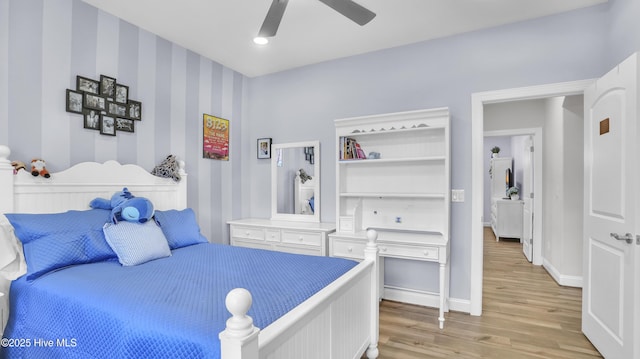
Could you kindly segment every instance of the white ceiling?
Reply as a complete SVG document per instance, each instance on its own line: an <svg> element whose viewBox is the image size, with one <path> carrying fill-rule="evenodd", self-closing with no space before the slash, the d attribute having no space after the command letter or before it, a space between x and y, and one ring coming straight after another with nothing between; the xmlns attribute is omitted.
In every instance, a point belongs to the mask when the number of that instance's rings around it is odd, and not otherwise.
<svg viewBox="0 0 640 359"><path fill-rule="evenodd" d="M368 24L361 27L317 0L290 0L277 33L268 45L258 46L252 40L260 28L272 0L182 0L178 1L160 0L82 0L92 5L247 76L253 77L334 59L495 26L558 13L603 3L607 0L354 0L378 15Z"/></svg>

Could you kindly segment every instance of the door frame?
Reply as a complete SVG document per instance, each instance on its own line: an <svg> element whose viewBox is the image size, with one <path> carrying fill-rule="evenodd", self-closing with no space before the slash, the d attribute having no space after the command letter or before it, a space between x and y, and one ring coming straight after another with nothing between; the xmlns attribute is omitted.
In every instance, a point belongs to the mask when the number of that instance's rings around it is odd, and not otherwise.
<svg viewBox="0 0 640 359"><path fill-rule="evenodd" d="M542 250L542 218L541 211L543 203L542 188L542 128L519 128L517 129L511 129L487 131L483 133L483 141L485 137L506 136L512 136L529 135L533 136L534 158L532 165L534 172L533 180L534 184L533 189L534 194L533 203L533 216L534 214L533 229L534 233L533 240L532 265L543 265Z"/></svg>
<svg viewBox="0 0 640 359"><path fill-rule="evenodd" d="M488 104L521 100L527 100L558 96L577 95L583 94L586 87L593 83L595 79L584 80L492 91L473 93L471 97L471 109L472 113L471 134L472 139L471 148L472 167L471 172L471 190L472 194L471 205L471 254L470 277L470 315L482 315L483 269L483 186L484 182L483 157L484 127L484 105Z"/></svg>

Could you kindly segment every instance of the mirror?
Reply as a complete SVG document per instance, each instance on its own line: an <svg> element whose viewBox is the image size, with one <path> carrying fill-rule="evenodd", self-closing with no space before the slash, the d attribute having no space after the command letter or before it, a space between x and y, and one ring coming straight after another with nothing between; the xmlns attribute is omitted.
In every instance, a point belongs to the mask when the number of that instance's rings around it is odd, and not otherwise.
<svg viewBox="0 0 640 359"><path fill-rule="evenodd" d="M271 198L272 220L282 220L320 222L320 154L319 141L273 144L271 152L271 178L272 194Z"/></svg>

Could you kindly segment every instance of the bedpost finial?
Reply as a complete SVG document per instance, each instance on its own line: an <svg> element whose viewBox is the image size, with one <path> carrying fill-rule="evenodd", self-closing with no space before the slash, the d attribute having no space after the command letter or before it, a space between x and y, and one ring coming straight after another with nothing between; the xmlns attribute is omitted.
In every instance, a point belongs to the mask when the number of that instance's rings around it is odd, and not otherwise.
<svg viewBox="0 0 640 359"><path fill-rule="evenodd" d="M3 162L8 162L8 159L11 152L9 147L5 145L0 145L0 161Z"/></svg>
<svg viewBox="0 0 640 359"><path fill-rule="evenodd" d="M226 331L230 336L237 337L244 337L252 333L254 329L253 325L253 321L251 317L246 315L252 304L252 297L249 291L243 288L235 288L227 294L225 302L227 309L232 315L226 322Z"/></svg>
<svg viewBox="0 0 640 359"><path fill-rule="evenodd" d="M368 229L366 233L367 238L369 243L372 243L376 241L378 234L376 230L372 229Z"/></svg>
<svg viewBox="0 0 640 359"><path fill-rule="evenodd" d="M376 242L378 235L377 231L373 229L367 229L366 234L368 240L364 250L365 259L376 261L377 260L378 252L379 251L378 246Z"/></svg>

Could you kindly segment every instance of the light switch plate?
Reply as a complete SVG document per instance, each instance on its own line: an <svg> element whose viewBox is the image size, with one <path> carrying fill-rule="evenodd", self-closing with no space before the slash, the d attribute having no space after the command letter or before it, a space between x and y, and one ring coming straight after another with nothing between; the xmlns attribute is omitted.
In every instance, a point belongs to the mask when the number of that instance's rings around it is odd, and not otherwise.
<svg viewBox="0 0 640 359"><path fill-rule="evenodd" d="M454 202L464 202L464 190L462 189L453 189L452 192L451 201Z"/></svg>

